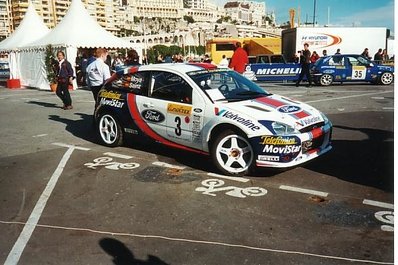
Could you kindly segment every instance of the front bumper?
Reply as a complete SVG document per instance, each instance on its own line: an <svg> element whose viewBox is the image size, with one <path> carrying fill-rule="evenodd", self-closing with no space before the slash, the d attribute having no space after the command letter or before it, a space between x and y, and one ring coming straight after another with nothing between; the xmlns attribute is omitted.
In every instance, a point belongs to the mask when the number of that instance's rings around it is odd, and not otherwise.
<svg viewBox="0 0 398 265"><path fill-rule="evenodd" d="M306 162L326 153L332 149L331 143L332 131L332 127L331 123L328 123L323 126L301 134L284 136L263 136L252 138L252 146L257 146L255 149L256 166L261 167L288 168L296 166Z"/></svg>

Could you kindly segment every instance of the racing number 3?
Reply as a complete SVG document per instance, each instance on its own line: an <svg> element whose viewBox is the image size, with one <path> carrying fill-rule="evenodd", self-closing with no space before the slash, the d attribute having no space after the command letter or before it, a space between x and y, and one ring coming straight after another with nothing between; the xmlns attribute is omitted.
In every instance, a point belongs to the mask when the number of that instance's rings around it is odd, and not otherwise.
<svg viewBox="0 0 398 265"><path fill-rule="evenodd" d="M176 126L175 130L175 134L178 136L181 136L181 118L177 116L178 117L175 117Z"/></svg>

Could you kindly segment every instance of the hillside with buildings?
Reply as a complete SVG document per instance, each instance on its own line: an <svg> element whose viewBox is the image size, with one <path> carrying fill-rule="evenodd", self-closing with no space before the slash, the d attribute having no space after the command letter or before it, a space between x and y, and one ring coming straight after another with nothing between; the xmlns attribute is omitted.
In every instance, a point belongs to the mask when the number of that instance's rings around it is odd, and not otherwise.
<svg viewBox="0 0 398 265"><path fill-rule="evenodd" d="M267 12L265 2L243 1L229 1L223 6L217 6L209 0L81 0L89 13L100 25L116 36L128 38L133 42L163 43L185 42L190 45L204 45L206 40L216 37L255 37L280 36L280 30L275 28L275 14ZM28 0L0 0L0 39L4 39L12 33L20 24L28 7ZM72 0L30 0L34 5L38 13L49 28L54 28L65 15Z"/></svg>

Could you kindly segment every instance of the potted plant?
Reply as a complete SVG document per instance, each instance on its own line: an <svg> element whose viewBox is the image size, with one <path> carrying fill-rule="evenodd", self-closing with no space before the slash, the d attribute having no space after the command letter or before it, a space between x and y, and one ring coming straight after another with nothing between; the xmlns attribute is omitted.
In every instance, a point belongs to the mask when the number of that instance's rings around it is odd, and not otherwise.
<svg viewBox="0 0 398 265"><path fill-rule="evenodd" d="M47 80L49 81L51 90L54 91L55 91L57 86L57 82L56 78L57 78L56 74L54 70L54 60L55 62L54 54L54 50L51 44L46 46L45 55L45 68L47 75Z"/></svg>

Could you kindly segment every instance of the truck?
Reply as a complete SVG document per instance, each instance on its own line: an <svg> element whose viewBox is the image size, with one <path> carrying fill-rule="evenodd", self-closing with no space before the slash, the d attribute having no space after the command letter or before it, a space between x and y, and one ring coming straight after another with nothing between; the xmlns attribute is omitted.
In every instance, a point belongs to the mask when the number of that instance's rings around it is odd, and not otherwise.
<svg viewBox="0 0 398 265"><path fill-rule="evenodd" d="M247 38L215 38L207 41L206 46L206 53L211 57L214 64L218 64L221 60L224 54L229 60L231 58L234 52L236 43L239 42L241 43L243 48L247 51L249 57L253 58L260 54L281 54L281 38L266 37L268 38Z"/></svg>
<svg viewBox="0 0 398 265"><path fill-rule="evenodd" d="M369 48L369 53L371 57L380 49L387 49L387 40L390 36L390 30L384 27L301 27L288 29L282 31L282 52L287 60L288 61L292 61L298 51L303 49L304 43L308 43L310 51L315 51L320 55L322 55L322 51L325 49L328 55L334 55L339 48L342 54L361 54L365 48Z"/></svg>

